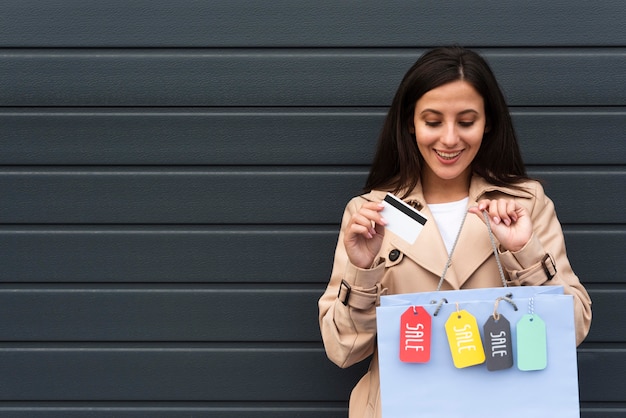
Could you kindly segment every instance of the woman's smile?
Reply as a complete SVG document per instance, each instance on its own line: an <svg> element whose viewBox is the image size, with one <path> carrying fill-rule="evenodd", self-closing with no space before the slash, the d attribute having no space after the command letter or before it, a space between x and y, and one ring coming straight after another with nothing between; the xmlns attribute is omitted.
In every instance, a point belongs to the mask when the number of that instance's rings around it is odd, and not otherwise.
<svg viewBox="0 0 626 418"><path fill-rule="evenodd" d="M453 152L449 152L437 150L435 150L435 152L439 158L443 161L441 162L445 164L450 164L456 161L456 159L460 156L463 151L463 150Z"/></svg>
<svg viewBox="0 0 626 418"><path fill-rule="evenodd" d="M448 187L467 185L471 174L471 165L481 145L486 126L486 120L483 97L467 81L459 80L442 85L427 92L416 103L412 130L415 134L415 139L425 163L422 174L423 183L437 184ZM425 184L425 188L429 189L429 184Z"/></svg>

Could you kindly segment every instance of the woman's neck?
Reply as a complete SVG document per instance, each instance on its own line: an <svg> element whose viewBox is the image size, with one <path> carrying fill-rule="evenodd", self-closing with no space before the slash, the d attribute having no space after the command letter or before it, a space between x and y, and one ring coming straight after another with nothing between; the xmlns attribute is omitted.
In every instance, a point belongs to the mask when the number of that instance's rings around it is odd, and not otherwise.
<svg viewBox="0 0 626 418"><path fill-rule="evenodd" d="M422 187L425 201L430 204L445 203L462 200L469 195L469 191L471 176L471 172L468 172L467 175L460 176L454 179L446 180L433 175L425 170L421 177L422 183Z"/></svg>

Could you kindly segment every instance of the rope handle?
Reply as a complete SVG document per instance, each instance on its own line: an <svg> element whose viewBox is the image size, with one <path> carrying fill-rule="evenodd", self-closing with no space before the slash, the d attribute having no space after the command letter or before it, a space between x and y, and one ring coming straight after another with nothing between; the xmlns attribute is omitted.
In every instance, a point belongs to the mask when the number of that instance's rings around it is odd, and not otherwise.
<svg viewBox="0 0 626 418"><path fill-rule="evenodd" d="M497 248L497 245L490 224L487 211L485 209L482 213L489 233L490 240L492 245L494 256L495 256L499 272L503 285L503 287L508 287L506 281ZM468 211L465 211L460 227L452 247L438 284L436 291L440 291L442 285L446 274L448 269L451 264L451 259L458 241L464 224L467 217Z"/></svg>

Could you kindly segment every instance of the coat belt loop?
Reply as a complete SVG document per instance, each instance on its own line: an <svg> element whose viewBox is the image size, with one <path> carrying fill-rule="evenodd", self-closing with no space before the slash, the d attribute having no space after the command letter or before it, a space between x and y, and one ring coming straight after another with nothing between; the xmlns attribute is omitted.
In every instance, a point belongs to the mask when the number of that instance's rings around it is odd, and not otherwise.
<svg viewBox="0 0 626 418"><path fill-rule="evenodd" d="M541 262L542 265L545 273L548 279L549 280L550 280L556 275L557 271L555 263L551 255L550 254L546 254L543 258Z"/></svg>

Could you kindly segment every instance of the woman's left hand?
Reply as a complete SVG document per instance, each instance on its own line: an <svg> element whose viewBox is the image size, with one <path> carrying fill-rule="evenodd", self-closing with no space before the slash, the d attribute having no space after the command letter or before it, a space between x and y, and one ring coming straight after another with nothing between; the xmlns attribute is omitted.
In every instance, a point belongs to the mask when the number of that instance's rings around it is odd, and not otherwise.
<svg viewBox="0 0 626 418"><path fill-rule="evenodd" d="M488 214L491 228L494 235L498 240L503 248L509 251L514 252L521 250L531 238L533 231L533 226L529 215L526 209L518 204L512 199L495 199L493 200L486 199L478 201L478 205L470 208L469 212L476 214L484 221L484 217L482 212L486 210Z"/></svg>

